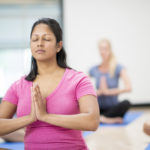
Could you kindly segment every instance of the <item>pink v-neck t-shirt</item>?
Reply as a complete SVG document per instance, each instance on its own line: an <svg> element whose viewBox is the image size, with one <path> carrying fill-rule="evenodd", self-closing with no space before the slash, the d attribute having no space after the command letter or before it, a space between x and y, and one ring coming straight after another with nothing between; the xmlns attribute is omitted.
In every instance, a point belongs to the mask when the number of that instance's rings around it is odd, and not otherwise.
<svg viewBox="0 0 150 150"><path fill-rule="evenodd" d="M88 149L86 145L82 135L82 131L78 130L69 129L39 121L37 121L27 126L25 135L24 140L26 150L86 150ZM83 96L88 95L92 95L97 96L88 76L81 72L75 71L76 70L66 68L65 72L60 82L54 91L46 98L47 102L47 112L50 114L60 114L67 115L78 114L80 113L78 100ZM31 108L31 87L34 82L25 80L25 76L19 80L13 83L6 93L3 99L4 100L8 101L13 104L17 105L17 117L25 116L30 114Z"/></svg>

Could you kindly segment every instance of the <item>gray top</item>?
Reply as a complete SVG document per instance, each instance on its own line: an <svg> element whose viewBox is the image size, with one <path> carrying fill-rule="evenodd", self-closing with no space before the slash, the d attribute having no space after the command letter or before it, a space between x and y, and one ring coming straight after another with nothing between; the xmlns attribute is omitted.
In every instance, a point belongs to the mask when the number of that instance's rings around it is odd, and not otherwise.
<svg viewBox="0 0 150 150"><path fill-rule="evenodd" d="M121 66L123 65L117 64L115 71L115 73L113 77L110 77L110 74L108 72L106 73L101 72L98 65L92 67L89 71L90 76L94 78L95 78L96 84L96 88L99 89L100 81L101 77L104 76L105 76L108 88L118 88L119 79L121 70L125 67ZM108 96L100 95L102 96L98 96L98 103L99 101L100 108L105 109L107 109L118 104L118 96Z"/></svg>

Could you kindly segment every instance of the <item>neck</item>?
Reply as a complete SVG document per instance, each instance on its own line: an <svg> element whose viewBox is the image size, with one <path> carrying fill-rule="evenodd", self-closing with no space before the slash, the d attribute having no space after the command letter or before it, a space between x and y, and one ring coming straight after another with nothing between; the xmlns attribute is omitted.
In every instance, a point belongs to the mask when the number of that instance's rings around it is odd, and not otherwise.
<svg viewBox="0 0 150 150"><path fill-rule="evenodd" d="M108 67L109 65L108 61L103 61L101 64L102 67Z"/></svg>
<svg viewBox="0 0 150 150"><path fill-rule="evenodd" d="M56 61L37 61L38 71L38 72L40 76L43 75L48 75L53 74L56 70L60 68L57 63Z"/></svg>

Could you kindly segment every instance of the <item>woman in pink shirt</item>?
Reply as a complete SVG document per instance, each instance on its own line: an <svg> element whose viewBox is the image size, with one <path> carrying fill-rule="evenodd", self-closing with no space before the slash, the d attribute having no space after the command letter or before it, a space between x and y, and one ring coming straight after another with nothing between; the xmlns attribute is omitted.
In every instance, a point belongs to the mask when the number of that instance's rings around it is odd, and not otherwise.
<svg viewBox="0 0 150 150"><path fill-rule="evenodd" d="M6 93L0 107L0 136L10 133L21 128L26 127L26 131L24 140L25 144L25 150L86 150L88 149L82 136L81 130L96 130L99 124L99 111L96 94L92 85L88 77L83 73L69 68L66 63L66 55L63 48L62 37L62 31L58 23L54 19L44 18L35 22L31 31L31 38L30 43L32 55L32 64L30 73L26 76L21 77L19 80L13 83ZM16 111L17 115L17 118L12 118Z"/></svg>

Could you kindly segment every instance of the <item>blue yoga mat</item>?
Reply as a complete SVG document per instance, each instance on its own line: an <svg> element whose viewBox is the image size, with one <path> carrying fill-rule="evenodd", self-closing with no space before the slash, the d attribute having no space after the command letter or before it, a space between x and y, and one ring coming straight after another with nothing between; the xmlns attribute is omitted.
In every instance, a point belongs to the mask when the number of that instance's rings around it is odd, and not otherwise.
<svg viewBox="0 0 150 150"><path fill-rule="evenodd" d="M22 142L7 142L3 143L0 143L0 148L6 148L12 150L24 150L24 143Z"/></svg>
<svg viewBox="0 0 150 150"><path fill-rule="evenodd" d="M127 112L123 119L123 124L116 124L118 123L114 124L104 124L102 123L98 126L101 127L118 127L125 126L129 124L139 117L144 113L142 112ZM83 135L84 137L94 132L92 131L85 131L84 133L83 131Z"/></svg>
<svg viewBox="0 0 150 150"><path fill-rule="evenodd" d="M106 124L102 123L99 125L105 127L110 126L114 126L115 127L128 125L129 124L139 117L144 113L142 112L127 112L124 117L123 119L123 123L121 124L116 124L118 123L112 124Z"/></svg>
<svg viewBox="0 0 150 150"><path fill-rule="evenodd" d="M145 150L150 150L150 143L146 148Z"/></svg>

